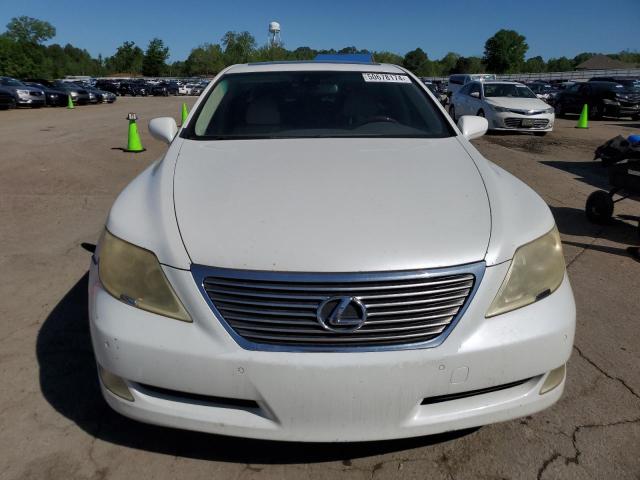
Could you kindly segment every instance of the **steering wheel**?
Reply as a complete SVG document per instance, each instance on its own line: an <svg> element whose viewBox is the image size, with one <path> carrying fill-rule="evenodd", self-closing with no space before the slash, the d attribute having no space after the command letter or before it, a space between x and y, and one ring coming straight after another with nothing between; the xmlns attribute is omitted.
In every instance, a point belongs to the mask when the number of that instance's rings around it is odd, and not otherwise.
<svg viewBox="0 0 640 480"><path fill-rule="evenodd" d="M369 123L381 122L394 123L400 123L395 119L391 117L384 115L376 115L367 118L363 121L358 123L356 126L356 128Z"/></svg>

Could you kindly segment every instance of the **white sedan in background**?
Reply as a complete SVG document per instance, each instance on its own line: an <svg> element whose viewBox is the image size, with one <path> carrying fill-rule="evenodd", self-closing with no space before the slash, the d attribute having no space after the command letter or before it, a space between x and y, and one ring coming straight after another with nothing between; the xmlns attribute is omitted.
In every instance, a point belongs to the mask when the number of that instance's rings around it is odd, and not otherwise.
<svg viewBox="0 0 640 480"><path fill-rule="evenodd" d="M450 113L454 121L462 115L476 115L488 118L490 130L509 130L531 132L541 136L552 131L555 118L554 108L538 98L534 92L527 86L517 82L495 81L485 82L475 81L467 84L452 96L451 102Z"/></svg>

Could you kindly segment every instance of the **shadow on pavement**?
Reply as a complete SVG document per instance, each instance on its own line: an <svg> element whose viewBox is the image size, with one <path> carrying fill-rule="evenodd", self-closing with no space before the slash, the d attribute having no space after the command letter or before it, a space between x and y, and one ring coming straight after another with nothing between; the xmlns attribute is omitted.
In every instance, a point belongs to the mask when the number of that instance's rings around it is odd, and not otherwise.
<svg viewBox="0 0 640 480"><path fill-rule="evenodd" d="M614 216L608 225L598 225L590 223L586 217L584 210L567 207L550 207L560 232L567 235L583 237L589 237L586 242L578 242L570 240L563 240L563 244L624 256L629 256L626 247L630 245L638 245L639 241L637 225L638 217L627 215L620 215L618 219ZM592 244L591 239L596 237L612 241L624 245L619 248ZM632 221L633 223L626 222L621 219Z"/></svg>
<svg viewBox="0 0 640 480"><path fill-rule="evenodd" d="M126 418L111 410L103 399L99 388L89 330L87 296L88 274L85 274L62 299L47 317L37 337L36 352L38 362L41 391L48 402L60 413L74 422L89 434L101 440L128 447L183 457L242 463L285 464L346 460L438 444L468 435L477 429L402 440L340 444L309 444L253 440L178 430L144 424Z"/></svg>
<svg viewBox="0 0 640 480"><path fill-rule="evenodd" d="M592 186L598 189L609 190L608 175L607 169L598 161L553 161L541 161L542 164L556 168L575 175L577 180Z"/></svg>

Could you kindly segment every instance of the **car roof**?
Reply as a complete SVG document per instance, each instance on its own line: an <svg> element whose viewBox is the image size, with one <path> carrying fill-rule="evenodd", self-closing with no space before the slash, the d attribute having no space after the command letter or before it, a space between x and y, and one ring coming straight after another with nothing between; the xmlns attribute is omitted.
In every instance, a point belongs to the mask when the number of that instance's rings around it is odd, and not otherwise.
<svg viewBox="0 0 640 480"><path fill-rule="evenodd" d="M234 74L239 73L268 72L315 71L338 71L384 73L406 74L406 71L400 67L390 64L385 64L354 62L338 62L334 61L330 62L318 61L283 61L281 62L268 62L241 64L231 66L226 72Z"/></svg>

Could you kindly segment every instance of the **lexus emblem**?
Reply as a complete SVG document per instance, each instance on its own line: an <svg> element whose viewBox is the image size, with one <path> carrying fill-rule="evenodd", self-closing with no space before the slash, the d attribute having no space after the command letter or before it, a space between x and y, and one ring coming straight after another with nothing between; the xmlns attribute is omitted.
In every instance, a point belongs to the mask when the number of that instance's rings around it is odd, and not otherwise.
<svg viewBox="0 0 640 480"><path fill-rule="evenodd" d="M350 332L355 331L362 327L366 321L367 315L366 307L355 297L345 296L336 296L325 300L320 304L316 312L317 320L323 329L334 332Z"/></svg>

